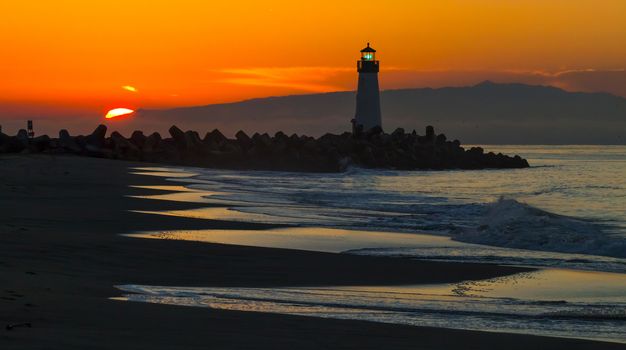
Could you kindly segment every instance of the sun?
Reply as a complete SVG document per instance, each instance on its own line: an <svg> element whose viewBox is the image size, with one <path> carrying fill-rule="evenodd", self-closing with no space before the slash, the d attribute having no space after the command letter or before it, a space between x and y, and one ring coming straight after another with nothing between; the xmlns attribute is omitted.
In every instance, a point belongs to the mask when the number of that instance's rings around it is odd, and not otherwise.
<svg viewBox="0 0 626 350"><path fill-rule="evenodd" d="M121 116L128 115L134 113L134 110L126 108L116 108L109 111L108 112L105 117L106 119L110 119L115 118Z"/></svg>

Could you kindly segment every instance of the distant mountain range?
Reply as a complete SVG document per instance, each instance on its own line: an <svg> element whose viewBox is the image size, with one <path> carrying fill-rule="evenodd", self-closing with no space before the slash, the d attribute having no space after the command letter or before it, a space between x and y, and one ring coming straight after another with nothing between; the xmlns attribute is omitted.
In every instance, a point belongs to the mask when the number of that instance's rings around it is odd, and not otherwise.
<svg viewBox="0 0 626 350"><path fill-rule="evenodd" d="M389 90L381 92L383 119L383 127L388 133L400 126L408 131L415 129L422 135L426 125L433 125L438 133L443 132L451 139L458 139L468 144L626 144L626 99L606 93L591 93L569 92L552 87L517 84L498 84L487 81L471 87L428 88ZM273 133L280 130L286 132L318 136L327 132L338 133L350 130L350 119L354 116L355 92L335 92L330 93L261 98L232 103L162 110L142 110L122 128L126 131L133 128L165 131L170 125L175 124L182 128L196 130L202 133L217 128L229 136L241 129L248 133L261 132Z"/></svg>

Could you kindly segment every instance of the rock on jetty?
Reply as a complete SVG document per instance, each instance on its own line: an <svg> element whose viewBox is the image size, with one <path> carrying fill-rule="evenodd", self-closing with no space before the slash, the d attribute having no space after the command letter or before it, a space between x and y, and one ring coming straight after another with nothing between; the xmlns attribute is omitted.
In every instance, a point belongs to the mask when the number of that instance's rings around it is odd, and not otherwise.
<svg viewBox="0 0 626 350"><path fill-rule="evenodd" d="M355 135L346 132L340 135L327 134L318 138L285 134L279 131L273 136L255 133L251 137L239 130L234 139L227 138L217 129L207 133L203 139L196 131L184 131L173 125L169 130L170 138L163 138L157 133L146 136L140 131L134 131L129 139L115 131L106 138L107 126L99 125L91 135L72 136L65 130L60 130L58 138L51 138L46 135L29 139L24 129L20 130L16 136L10 136L0 133L0 153L25 153L74 154L86 156L217 168L263 170L326 172L340 172L352 165L359 167L406 170L429 169L476 169L499 168L523 168L529 166L528 162L517 155L512 157L501 154L486 153L479 147L464 149L458 140L448 141L444 134L436 134L432 126L427 126L425 135L418 135L414 130L408 134L400 127L390 134L385 133L380 129L375 129L363 134Z"/></svg>

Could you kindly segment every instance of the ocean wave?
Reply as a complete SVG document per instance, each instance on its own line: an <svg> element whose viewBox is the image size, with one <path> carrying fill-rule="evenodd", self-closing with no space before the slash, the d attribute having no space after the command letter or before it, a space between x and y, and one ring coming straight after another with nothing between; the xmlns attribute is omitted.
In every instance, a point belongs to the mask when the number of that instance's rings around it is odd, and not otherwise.
<svg viewBox="0 0 626 350"><path fill-rule="evenodd" d="M536 196L549 194L560 193L567 194L573 191L596 190L624 191L626 189L622 186L616 186L602 185L592 184L578 185L560 184L549 187L537 189L537 190L531 193L531 194Z"/></svg>
<svg viewBox="0 0 626 350"><path fill-rule="evenodd" d="M542 317L566 319L592 320L596 320L600 321L604 320L611 321L622 321L626 320L626 310L617 308L606 307L601 309L583 308L576 310L561 310L552 312L548 312L538 315Z"/></svg>
<svg viewBox="0 0 626 350"><path fill-rule="evenodd" d="M551 213L517 201L513 199L501 198L494 203L487 205L486 213L480 220L478 225L474 228L457 229L450 232L454 240L465 242L512 248L569 253L587 254L626 258L626 238L607 234L608 224L600 222L580 219Z"/></svg>
<svg viewBox="0 0 626 350"><path fill-rule="evenodd" d="M511 178L502 176L500 172L449 171L445 172L406 172L353 168L343 174L316 174L252 171L242 172L206 169L192 169L199 176L183 180L189 187L216 193L206 199L231 203L230 209L251 215L250 222L260 213L265 219L293 225L388 232L421 233L450 236L457 241L506 248L579 254L586 256L557 258L543 257L539 259L507 258L501 254L494 256L489 252L475 252L474 256L445 255L450 252L418 252L415 257L430 259L464 259L483 262L560 266L625 272L624 261L607 263L597 256L626 258L626 220L619 208L623 200L624 183L616 174L620 172L612 164L604 170L608 175L599 182L597 164L591 167L586 163L569 163L565 166L536 167L522 174L513 174ZM565 181L573 171L577 174L576 181ZM391 255L398 252L385 251Z"/></svg>
<svg viewBox="0 0 626 350"><path fill-rule="evenodd" d="M618 258L583 254L560 253L550 251L546 252L512 248L502 248L485 245L474 245L470 246L451 246L408 248L369 248L344 251L345 254L381 256L400 258L412 258L424 260L473 263L484 263L508 265L517 265L599 271L623 273L626 269L626 260Z"/></svg>

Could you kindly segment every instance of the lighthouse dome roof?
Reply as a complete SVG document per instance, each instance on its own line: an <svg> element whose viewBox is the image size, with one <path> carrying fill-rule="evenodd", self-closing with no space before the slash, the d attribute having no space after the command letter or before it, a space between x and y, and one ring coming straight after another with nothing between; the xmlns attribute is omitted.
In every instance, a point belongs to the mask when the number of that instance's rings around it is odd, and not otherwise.
<svg viewBox="0 0 626 350"><path fill-rule="evenodd" d="M369 43L367 43L367 47L361 50L361 52L376 52L376 50L371 47Z"/></svg>

